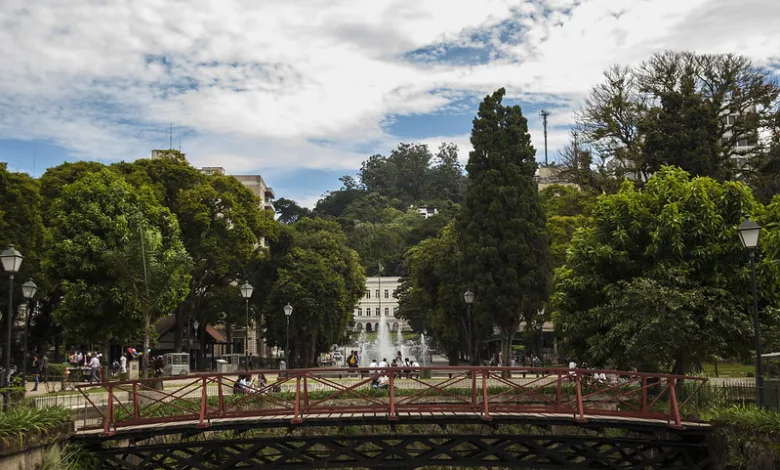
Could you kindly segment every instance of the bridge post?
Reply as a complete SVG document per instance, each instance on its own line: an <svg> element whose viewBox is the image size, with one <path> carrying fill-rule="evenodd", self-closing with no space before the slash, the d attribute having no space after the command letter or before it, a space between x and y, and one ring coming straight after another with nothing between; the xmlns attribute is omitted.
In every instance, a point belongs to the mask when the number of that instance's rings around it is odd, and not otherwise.
<svg viewBox="0 0 780 470"><path fill-rule="evenodd" d="M557 377L556 394L556 402L555 409L557 413L562 411L561 403L562 393L562 386L563 376L562 372L558 371L557 373L558 379Z"/></svg>
<svg viewBox="0 0 780 470"><path fill-rule="evenodd" d="M308 409L309 405L308 386L307 375L304 375L303 380L303 388L304 386L303 393L304 405L304 409Z"/></svg>
<svg viewBox="0 0 780 470"><path fill-rule="evenodd" d="M477 385L476 372L477 372L473 367L470 372L472 381L472 408L476 411L478 410L477 401Z"/></svg>
<svg viewBox="0 0 780 470"><path fill-rule="evenodd" d="M223 376L221 375L217 377L218 393L218 399L219 413L221 416L224 415L224 406L223 385L223 381L222 383Z"/></svg>
<svg viewBox="0 0 780 470"><path fill-rule="evenodd" d="M669 425L675 429L681 429L683 428L680 415L679 407L677 399L676 388L676 378L671 378L668 386L670 387L670 421L673 419L674 423Z"/></svg>
<svg viewBox="0 0 780 470"><path fill-rule="evenodd" d="M581 387L581 383L582 371L575 370L576 396L577 416L575 417L575 421L583 423L587 421L584 415L584 408L582 392Z"/></svg>
<svg viewBox="0 0 780 470"><path fill-rule="evenodd" d="M395 394L394 392L395 372L391 372L389 375L389 411L388 420L394 421L398 419L395 408Z"/></svg>
<svg viewBox="0 0 780 470"><path fill-rule="evenodd" d="M132 391L133 397L132 396L133 402L133 415L135 419L139 419L140 417L140 413L138 395L138 385L137 383L133 383L133 393Z"/></svg>
<svg viewBox="0 0 780 470"><path fill-rule="evenodd" d="M647 377L643 375L641 384L642 390L642 401L640 411L645 416L648 412L648 397L647 388L648 386L647 381Z"/></svg>
<svg viewBox="0 0 780 470"><path fill-rule="evenodd" d="M302 423L302 419L300 415L300 394L301 390L300 383L300 376L299 372L296 376L296 386L295 397L294 412L294 416L292 420L292 424L298 424Z"/></svg>
<svg viewBox="0 0 780 470"><path fill-rule="evenodd" d="M114 395L113 390L113 386L110 384L106 384L108 389L107 408L106 413L104 417L103 437L113 436L114 432L110 430L110 425L114 424L114 418L113 397Z"/></svg>
<svg viewBox="0 0 780 470"><path fill-rule="evenodd" d="M209 427L209 423L206 423L205 420L208 404L207 395L207 379L205 376L202 378L202 382L201 387L202 387L201 398L201 402L199 423L197 424L197 428L205 428Z"/></svg>
<svg viewBox="0 0 780 470"><path fill-rule="evenodd" d="M489 369L482 368L482 381L483 407L483 413L482 420L488 421L492 420L489 414L489 400L487 386L487 378L489 374Z"/></svg>

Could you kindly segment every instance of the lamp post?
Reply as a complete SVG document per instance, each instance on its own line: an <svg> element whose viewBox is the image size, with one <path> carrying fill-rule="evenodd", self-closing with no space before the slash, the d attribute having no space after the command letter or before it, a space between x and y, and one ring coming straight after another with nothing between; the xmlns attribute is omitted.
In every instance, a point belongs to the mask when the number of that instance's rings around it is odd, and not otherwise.
<svg viewBox="0 0 780 470"><path fill-rule="evenodd" d="M192 332L188 332L188 338L190 337L193 332L194 332L195 340L196 340L196 344L200 344L198 342L198 334L197 336L199 326L199 322L195 319L192 324L193 330ZM198 353L196 356L195 365L196 365L195 369L197 370L199 365L200 359L200 348L198 349ZM192 344L190 344L190 350L192 350Z"/></svg>
<svg viewBox="0 0 780 470"><path fill-rule="evenodd" d="M545 308L538 311L539 333L539 357L540 365L544 367L543 346L543 340L544 336L543 332Z"/></svg>
<svg viewBox="0 0 780 470"><path fill-rule="evenodd" d="M23 376L26 382L27 363L28 357L28 334L30 322L32 314L32 299L35 295L37 291L37 285L30 279L22 285L22 289L23 297L28 300L28 307L25 322L24 342L23 349Z"/></svg>
<svg viewBox="0 0 780 470"><path fill-rule="evenodd" d="M9 292L8 309L6 313L6 323L7 331L5 348L4 353L4 365L5 369L2 383L4 387L10 386L10 364L12 332L13 293L13 284L14 276L19 270L24 257L11 244L7 249L0 254L0 260L5 271L9 273ZM9 395L7 391L4 396L3 411L7 410Z"/></svg>
<svg viewBox="0 0 780 470"><path fill-rule="evenodd" d="M751 272L753 303L753 313L754 327L756 339L756 374L757 396L757 405L763 408L763 380L761 352L761 344L760 329L758 315L757 290L755 267L755 251L759 242L760 232L762 227L748 218L738 227L738 233L743 247L748 251L751 267Z"/></svg>
<svg viewBox="0 0 780 470"><path fill-rule="evenodd" d="M467 340L467 344L470 364L475 365L475 357L473 344L472 323L472 304L474 300L474 294L469 288L464 294L464 299L467 305L467 321L466 328Z"/></svg>
<svg viewBox="0 0 780 470"><path fill-rule="evenodd" d="M246 359L245 370L248 371L249 369L249 301L251 297L253 290L253 286L246 282L241 287L241 295L245 298L246 302L246 325L245 348L245 355Z"/></svg>
<svg viewBox="0 0 780 470"><path fill-rule="evenodd" d="M288 369L290 368L289 355L289 330L290 318L293 312L293 308L289 303L284 306L283 310L286 317L287 322L286 335L286 346L285 351L287 367Z"/></svg>

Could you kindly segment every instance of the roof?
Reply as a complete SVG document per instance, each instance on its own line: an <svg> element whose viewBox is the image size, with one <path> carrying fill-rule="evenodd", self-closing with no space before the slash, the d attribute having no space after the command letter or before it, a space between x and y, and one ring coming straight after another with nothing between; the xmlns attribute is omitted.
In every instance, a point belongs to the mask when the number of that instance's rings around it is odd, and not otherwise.
<svg viewBox="0 0 780 470"><path fill-rule="evenodd" d="M157 330L160 337L170 332L175 327L176 321L175 315L169 315L159 320L155 323L155 327ZM207 324L205 328L206 333L216 342L227 342L226 338L210 324Z"/></svg>

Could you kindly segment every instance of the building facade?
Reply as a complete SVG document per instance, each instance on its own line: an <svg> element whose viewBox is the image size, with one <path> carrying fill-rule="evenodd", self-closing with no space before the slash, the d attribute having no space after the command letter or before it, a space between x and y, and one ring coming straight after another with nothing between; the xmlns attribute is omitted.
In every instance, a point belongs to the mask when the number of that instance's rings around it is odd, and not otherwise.
<svg viewBox="0 0 780 470"><path fill-rule="evenodd" d="M251 190L254 194L260 198L262 207L267 210L275 211L272 201L275 197L274 193L272 188L268 186L260 175L231 175Z"/></svg>
<svg viewBox="0 0 780 470"><path fill-rule="evenodd" d="M395 293L400 284L400 277L394 276L375 276L366 278L366 293L359 301L353 313L354 325L353 331L358 332L364 331L369 332L374 332L378 330L380 322L385 322L391 332L396 332L399 328L403 331L408 331L409 327L406 321L395 317L398 309L398 300Z"/></svg>

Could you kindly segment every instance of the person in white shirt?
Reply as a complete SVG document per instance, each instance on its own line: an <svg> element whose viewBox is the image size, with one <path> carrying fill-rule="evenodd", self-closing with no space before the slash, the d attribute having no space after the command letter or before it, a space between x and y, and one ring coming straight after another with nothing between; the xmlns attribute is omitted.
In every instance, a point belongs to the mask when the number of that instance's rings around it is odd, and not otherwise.
<svg viewBox="0 0 780 470"><path fill-rule="evenodd" d="M370 367L369 372L370 374L374 374L377 372L376 369L378 366L378 365L375 359L372 359L372 360L369 366Z"/></svg>
<svg viewBox="0 0 780 470"><path fill-rule="evenodd" d="M386 359L383 358L378 365L378 367L382 368L386 368L388 367L388 363L387 363Z"/></svg>
<svg viewBox="0 0 780 470"><path fill-rule="evenodd" d="M127 359L126 357L123 353L120 358L120 373L122 374L126 374L127 372Z"/></svg>
<svg viewBox="0 0 780 470"><path fill-rule="evenodd" d="M95 383L100 383L100 379L98 375L98 372L100 368L100 361L97 355L93 355L89 362L89 366L91 369L91 373L87 383L91 384L93 379L95 380Z"/></svg>

